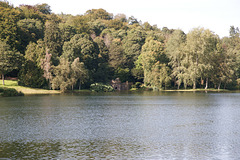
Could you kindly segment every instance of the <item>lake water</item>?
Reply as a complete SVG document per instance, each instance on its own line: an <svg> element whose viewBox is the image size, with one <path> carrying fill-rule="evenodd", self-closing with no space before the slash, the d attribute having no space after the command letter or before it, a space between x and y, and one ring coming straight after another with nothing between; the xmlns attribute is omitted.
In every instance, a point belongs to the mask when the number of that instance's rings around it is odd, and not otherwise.
<svg viewBox="0 0 240 160"><path fill-rule="evenodd" d="M60 95L49 95L0 98L0 159L98 159L194 159L200 160L215 159L240 159L240 93L222 93L178 92L142 92L140 93L109 93L101 94L93 93L73 95L72 94Z"/></svg>

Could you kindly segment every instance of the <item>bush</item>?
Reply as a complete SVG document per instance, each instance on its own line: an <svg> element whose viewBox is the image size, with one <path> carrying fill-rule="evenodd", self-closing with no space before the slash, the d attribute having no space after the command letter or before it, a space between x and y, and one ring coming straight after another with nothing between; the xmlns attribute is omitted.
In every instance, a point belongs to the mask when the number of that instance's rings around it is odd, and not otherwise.
<svg viewBox="0 0 240 160"><path fill-rule="evenodd" d="M38 67L31 61L27 61L20 71L18 75L18 85L23 86L34 88L42 88L48 86L47 83L46 79L43 77L43 73L44 73L42 69Z"/></svg>
<svg viewBox="0 0 240 160"><path fill-rule="evenodd" d="M22 96L25 95L21 92L18 92L16 89L10 88L4 88L2 94L2 96L6 97L15 96Z"/></svg>
<svg viewBox="0 0 240 160"><path fill-rule="evenodd" d="M140 82L136 82L135 84L136 88L139 88L137 89L141 88L142 83Z"/></svg>
<svg viewBox="0 0 240 160"><path fill-rule="evenodd" d="M0 93L4 91L4 89L2 88L0 88Z"/></svg>
<svg viewBox="0 0 240 160"><path fill-rule="evenodd" d="M90 89L97 92L113 92L114 91L113 87L109 85L105 85L101 83L93 83L95 84L91 84Z"/></svg>

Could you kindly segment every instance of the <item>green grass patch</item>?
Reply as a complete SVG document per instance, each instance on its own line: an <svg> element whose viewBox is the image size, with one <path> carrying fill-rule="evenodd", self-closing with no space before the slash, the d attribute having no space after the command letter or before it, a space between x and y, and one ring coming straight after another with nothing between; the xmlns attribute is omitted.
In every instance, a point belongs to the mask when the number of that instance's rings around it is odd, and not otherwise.
<svg viewBox="0 0 240 160"><path fill-rule="evenodd" d="M58 94L61 92L59 91L53 90L49 90L34 88L19 86L17 81L11 80L5 80L5 85L3 86L1 82L0 87L1 88L12 88L18 91L19 92L21 92L26 95L31 94Z"/></svg>

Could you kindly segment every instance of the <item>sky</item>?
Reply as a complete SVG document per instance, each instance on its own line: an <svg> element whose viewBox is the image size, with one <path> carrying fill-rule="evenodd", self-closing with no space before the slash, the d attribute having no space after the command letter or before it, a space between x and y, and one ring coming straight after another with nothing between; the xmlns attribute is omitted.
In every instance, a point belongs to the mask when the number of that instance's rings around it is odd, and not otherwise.
<svg viewBox="0 0 240 160"><path fill-rule="evenodd" d="M229 32L230 26L240 27L240 0L121 0L119 1L111 0L47 0L7 0L16 7L21 4L25 4L32 5L46 3L51 6L52 12L58 14L63 13L65 14L80 15L84 14L87 10L92 9L96 9L103 8L108 12L114 15L121 13L126 15L127 17L134 16L138 21L147 22L153 25L157 25L158 28L167 27L170 29L180 29L187 33L194 28L199 27L204 27L205 29L209 29L220 36L220 37L229 36Z"/></svg>

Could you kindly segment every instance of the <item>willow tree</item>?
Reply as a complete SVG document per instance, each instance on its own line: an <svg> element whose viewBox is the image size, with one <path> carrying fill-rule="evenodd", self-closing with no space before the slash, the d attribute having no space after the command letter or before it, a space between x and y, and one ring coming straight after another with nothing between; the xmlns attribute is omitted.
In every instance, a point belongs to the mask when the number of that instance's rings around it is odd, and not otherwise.
<svg viewBox="0 0 240 160"><path fill-rule="evenodd" d="M54 67L53 72L55 76L53 77L52 84L53 89L59 89L63 92L71 88L72 90L74 89L74 85L79 81L79 88L80 90L80 85L86 81L88 77L88 72L85 68L83 63L81 62L79 62L79 58L76 58L72 63L67 60L67 59L62 58L60 59L60 63L58 66Z"/></svg>
<svg viewBox="0 0 240 160"><path fill-rule="evenodd" d="M196 89L197 81L199 79L206 79L206 88L205 86L206 90L208 86L208 80L211 74L213 68L210 62L211 60L212 55L216 48L217 40L217 36L213 34L210 30L206 30L203 28L196 28L189 32L187 36L186 49L185 54L186 54L184 62L185 67L186 71L189 75L191 82L193 86L193 89Z"/></svg>
<svg viewBox="0 0 240 160"><path fill-rule="evenodd" d="M175 30L171 36L167 43L167 49L166 47L167 53L167 54L170 60L170 64L172 68L172 77L174 77L175 78L177 82L178 88L179 89L181 84L183 80L184 68L182 65L182 61L184 57L184 50L186 38L186 36L184 32L180 30Z"/></svg>

